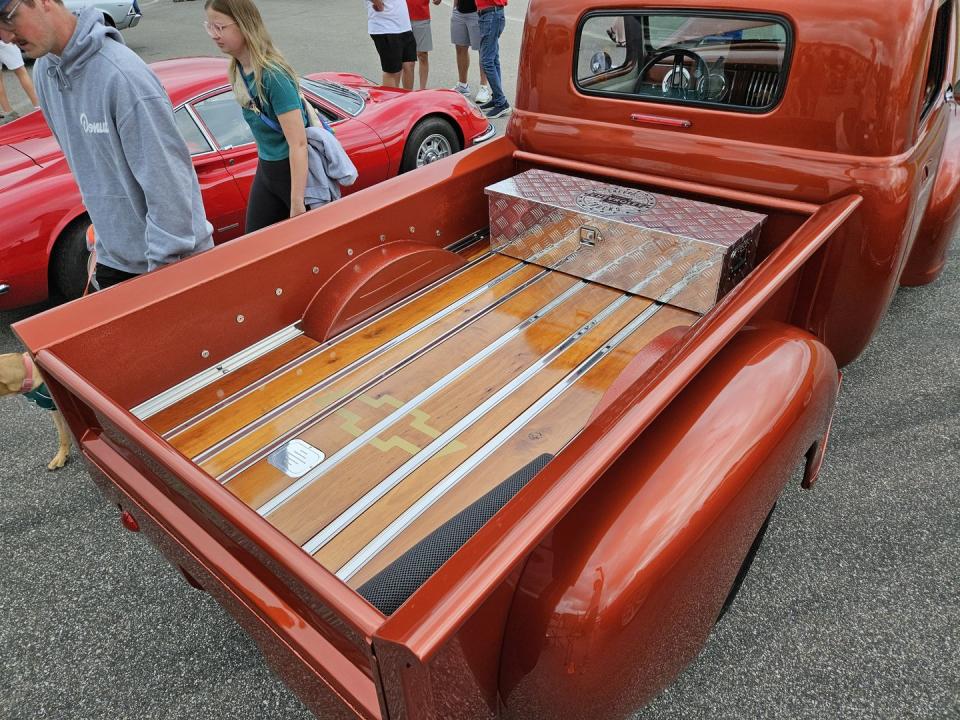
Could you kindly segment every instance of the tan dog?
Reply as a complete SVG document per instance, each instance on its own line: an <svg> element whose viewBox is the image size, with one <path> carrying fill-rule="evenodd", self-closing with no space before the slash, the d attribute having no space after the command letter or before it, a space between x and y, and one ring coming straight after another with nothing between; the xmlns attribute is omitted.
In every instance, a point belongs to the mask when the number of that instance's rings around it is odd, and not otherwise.
<svg viewBox="0 0 960 720"><path fill-rule="evenodd" d="M54 470L63 467L68 458L70 450L70 438L65 421L61 413L53 407L48 395L44 394L45 389L42 377L29 355L16 353L0 354L0 396L16 394L24 394L42 407L51 409L59 440L59 449L52 461L47 466L48 470ZM49 399L49 408L46 404Z"/></svg>

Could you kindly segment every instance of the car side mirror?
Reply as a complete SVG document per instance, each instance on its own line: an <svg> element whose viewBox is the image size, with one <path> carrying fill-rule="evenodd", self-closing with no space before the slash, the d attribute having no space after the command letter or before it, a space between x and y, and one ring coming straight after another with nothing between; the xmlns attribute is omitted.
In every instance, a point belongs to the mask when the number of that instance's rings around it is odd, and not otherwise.
<svg viewBox="0 0 960 720"><path fill-rule="evenodd" d="M591 58L590 64L591 70L595 75L609 70L612 68L612 60L609 54L604 51L597 51Z"/></svg>

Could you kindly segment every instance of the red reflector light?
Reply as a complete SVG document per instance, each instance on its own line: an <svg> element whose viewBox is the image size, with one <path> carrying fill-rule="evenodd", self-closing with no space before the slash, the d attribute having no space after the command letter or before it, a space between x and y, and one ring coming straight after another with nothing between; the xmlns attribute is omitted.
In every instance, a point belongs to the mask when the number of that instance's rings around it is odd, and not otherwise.
<svg viewBox="0 0 960 720"><path fill-rule="evenodd" d="M121 517L121 522L125 528L132 532L138 532L140 528L136 520L129 511L123 511Z"/></svg>

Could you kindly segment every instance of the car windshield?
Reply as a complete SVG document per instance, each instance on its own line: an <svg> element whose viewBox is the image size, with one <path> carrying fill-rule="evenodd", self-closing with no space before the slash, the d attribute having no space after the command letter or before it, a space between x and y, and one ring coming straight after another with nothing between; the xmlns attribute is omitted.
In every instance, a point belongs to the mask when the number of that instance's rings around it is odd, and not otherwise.
<svg viewBox="0 0 960 720"><path fill-rule="evenodd" d="M313 80L301 77L300 84L303 89L315 95L332 104L347 114L353 116L357 115L364 109L365 101L361 94L340 84L324 80Z"/></svg>

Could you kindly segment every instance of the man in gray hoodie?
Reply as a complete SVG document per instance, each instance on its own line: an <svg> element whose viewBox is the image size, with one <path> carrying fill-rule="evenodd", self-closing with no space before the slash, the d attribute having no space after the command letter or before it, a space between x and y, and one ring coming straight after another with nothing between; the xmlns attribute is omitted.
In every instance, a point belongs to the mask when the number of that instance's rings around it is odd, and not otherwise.
<svg viewBox="0 0 960 720"><path fill-rule="evenodd" d="M96 231L97 262L94 287L101 289L212 247L212 226L206 221L198 181L185 143L176 126L170 101L159 80L133 51L126 47L118 30L104 26L102 12L90 6L77 18L58 0L0 0L0 39L17 44L26 55L35 58L34 79L42 111L71 168Z"/></svg>

